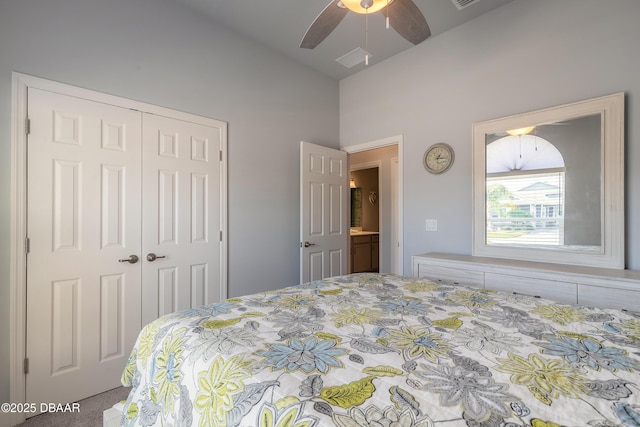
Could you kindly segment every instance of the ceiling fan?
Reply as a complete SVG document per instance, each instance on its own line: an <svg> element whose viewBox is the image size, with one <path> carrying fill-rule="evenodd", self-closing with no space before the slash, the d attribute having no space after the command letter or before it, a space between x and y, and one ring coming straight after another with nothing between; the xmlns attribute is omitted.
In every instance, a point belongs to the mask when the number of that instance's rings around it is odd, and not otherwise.
<svg viewBox="0 0 640 427"><path fill-rule="evenodd" d="M419 44L430 36L431 32L424 16L412 0L333 0L318 16L306 32L300 46L301 48L312 49L321 43L338 25L344 18L350 10L363 15L380 11L387 19L387 27L391 26L401 36L415 45Z"/></svg>

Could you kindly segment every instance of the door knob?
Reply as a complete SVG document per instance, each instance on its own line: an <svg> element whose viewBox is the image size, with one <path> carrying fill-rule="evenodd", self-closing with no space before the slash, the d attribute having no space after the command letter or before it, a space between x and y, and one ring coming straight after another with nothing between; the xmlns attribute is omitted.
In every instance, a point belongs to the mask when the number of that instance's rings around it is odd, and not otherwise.
<svg viewBox="0 0 640 427"><path fill-rule="evenodd" d="M165 256L158 256L154 253L148 253L146 256L146 260L150 262L152 262L156 260L156 259L165 258L167 257Z"/></svg>
<svg viewBox="0 0 640 427"><path fill-rule="evenodd" d="M130 255L129 258L125 259L121 259L118 261L122 263L125 262L129 262L130 264L134 264L138 262L139 261L139 257L136 255Z"/></svg>
<svg viewBox="0 0 640 427"><path fill-rule="evenodd" d="M307 241L304 242L304 247L308 247L317 245L315 243L311 243Z"/></svg>

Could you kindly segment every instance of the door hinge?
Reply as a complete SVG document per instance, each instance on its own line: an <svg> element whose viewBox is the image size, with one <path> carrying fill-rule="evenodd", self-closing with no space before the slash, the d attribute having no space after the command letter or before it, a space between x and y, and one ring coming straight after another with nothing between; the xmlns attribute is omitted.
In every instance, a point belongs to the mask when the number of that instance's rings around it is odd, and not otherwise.
<svg viewBox="0 0 640 427"><path fill-rule="evenodd" d="M27 255L30 251L30 239L28 238L26 238L25 243L25 251Z"/></svg>
<svg viewBox="0 0 640 427"><path fill-rule="evenodd" d="M30 119L28 118L26 118L25 123L25 134L28 135L30 134Z"/></svg>
<svg viewBox="0 0 640 427"><path fill-rule="evenodd" d="M25 357L24 362L23 360L23 364L24 370L23 368L24 374L29 374L29 359Z"/></svg>
<svg viewBox="0 0 640 427"><path fill-rule="evenodd" d="M223 235L222 230L220 230L219 235L219 241L222 242L223 240Z"/></svg>
<svg viewBox="0 0 640 427"><path fill-rule="evenodd" d="M219 160L221 163L223 159L223 155L222 151L219 151Z"/></svg>

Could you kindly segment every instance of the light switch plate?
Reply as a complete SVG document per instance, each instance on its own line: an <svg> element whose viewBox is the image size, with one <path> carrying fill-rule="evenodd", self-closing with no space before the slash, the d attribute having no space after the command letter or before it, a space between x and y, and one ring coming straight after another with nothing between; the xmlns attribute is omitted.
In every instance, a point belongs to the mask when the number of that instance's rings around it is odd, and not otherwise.
<svg viewBox="0 0 640 427"><path fill-rule="evenodd" d="M433 219L426 219L426 231L437 231L437 220Z"/></svg>

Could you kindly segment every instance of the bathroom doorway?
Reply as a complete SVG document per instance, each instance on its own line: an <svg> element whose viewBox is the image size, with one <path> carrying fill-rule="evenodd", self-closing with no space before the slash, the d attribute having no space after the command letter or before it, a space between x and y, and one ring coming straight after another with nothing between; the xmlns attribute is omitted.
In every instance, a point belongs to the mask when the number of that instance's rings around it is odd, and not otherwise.
<svg viewBox="0 0 640 427"><path fill-rule="evenodd" d="M356 216L349 243L350 257L350 270L361 271L378 271L384 273L402 274L402 247L400 239L402 235L401 210L402 190L400 157L401 159L401 136L359 145L355 147L347 147L346 150L349 154L350 176L355 179L349 183L351 187L361 188L354 193L359 193L359 203L361 204L360 225L358 225L357 210L353 212ZM366 262L366 252L370 253L371 264ZM357 195L351 206L358 204Z"/></svg>
<svg viewBox="0 0 640 427"><path fill-rule="evenodd" d="M379 272L379 256L380 212L378 199L379 189L379 163L374 167L358 166L352 166L350 173L351 211L350 236L350 251L351 256L350 273L371 272Z"/></svg>

